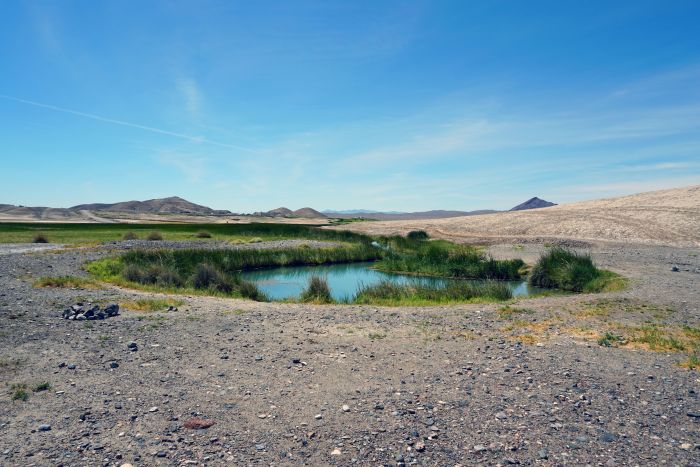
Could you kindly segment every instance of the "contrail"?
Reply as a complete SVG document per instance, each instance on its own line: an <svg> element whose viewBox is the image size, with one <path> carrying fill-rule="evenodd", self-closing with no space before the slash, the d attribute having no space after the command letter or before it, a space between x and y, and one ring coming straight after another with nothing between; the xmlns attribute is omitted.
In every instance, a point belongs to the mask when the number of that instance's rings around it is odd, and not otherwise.
<svg viewBox="0 0 700 467"><path fill-rule="evenodd" d="M41 103L6 95L0 95L0 98L51 110L70 114L103 122L149 131L155 133L172 136L188 140L194 142L203 143L255 153L258 153L255 150L243 147L215 141L200 137L170 131L157 128L114 119L104 117L92 114Z"/></svg>

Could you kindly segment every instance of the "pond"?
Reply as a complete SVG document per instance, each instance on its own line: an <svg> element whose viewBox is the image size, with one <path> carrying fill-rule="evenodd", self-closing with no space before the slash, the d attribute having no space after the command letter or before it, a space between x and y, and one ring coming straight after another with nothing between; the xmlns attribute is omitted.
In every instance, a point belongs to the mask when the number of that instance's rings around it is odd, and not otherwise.
<svg viewBox="0 0 700 467"><path fill-rule="evenodd" d="M397 284L416 283L428 285L444 286L448 281L459 280L387 273L370 269L373 263L369 262L314 266L282 267L278 268L249 271L242 273L242 278L256 283L260 290L273 300L293 299L298 298L302 291L307 285L311 277L316 276L324 277L327 281L334 299L340 301L353 298L357 291L363 286L376 284L384 280L389 280ZM508 281L507 283L511 288L514 296L528 296L536 292L537 288L529 287L526 281ZM475 280L471 282L481 282Z"/></svg>

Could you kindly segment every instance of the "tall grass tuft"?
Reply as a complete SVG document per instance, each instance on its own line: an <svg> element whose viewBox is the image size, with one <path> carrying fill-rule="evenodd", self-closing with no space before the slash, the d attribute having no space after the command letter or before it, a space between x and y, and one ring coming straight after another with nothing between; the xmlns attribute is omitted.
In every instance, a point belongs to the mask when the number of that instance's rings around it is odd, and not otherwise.
<svg viewBox="0 0 700 467"><path fill-rule="evenodd" d="M159 241L163 240L163 236L161 232L157 231L153 231L149 233L147 237L147 240L154 241Z"/></svg>
<svg viewBox="0 0 700 467"><path fill-rule="evenodd" d="M205 230L199 230L196 235L197 238L211 238L212 236L212 235L209 231Z"/></svg>
<svg viewBox="0 0 700 467"><path fill-rule="evenodd" d="M124 236L123 234L122 239L126 241L130 240L134 240L138 239L138 237L135 232L131 231L124 233Z"/></svg>
<svg viewBox="0 0 700 467"><path fill-rule="evenodd" d="M607 278L620 277L608 271L604 271L597 268L589 255L579 253L556 246L541 256L531 272L529 280L530 285L547 288L556 288L576 292L596 292L605 289Z"/></svg>
<svg viewBox="0 0 700 467"><path fill-rule="evenodd" d="M302 292L299 299L303 302L326 303L331 303L334 301L331 294L330 288L326 279L318 276L311 277L307 286Z"/></svg>

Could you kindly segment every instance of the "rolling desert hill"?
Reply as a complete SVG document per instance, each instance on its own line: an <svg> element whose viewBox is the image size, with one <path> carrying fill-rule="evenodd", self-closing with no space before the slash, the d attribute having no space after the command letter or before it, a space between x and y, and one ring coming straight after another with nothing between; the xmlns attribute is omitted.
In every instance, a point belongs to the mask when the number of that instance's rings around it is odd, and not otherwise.
<svg viewBox="0 0 700 467"><path fill-rule="evenodd" d="M437 210L414 212L388 212L366 211L356 210L348 213L333 211L323 211L327 216L333 218L343 218L348 219L361 217L361 218L377 220L402 220L425 219L436 219L467 216L489 214L494 213L499 211L491 210L463 211Z"/></svg>
<svg viewBox="0 0 700 467"><path fill-rule="evenodd" d="M74 206L68 209L75 211L87 210L90 211L114 211L123 212L146 213L185 214L198 214L202 215L223 214L231 214L230 211L218 211L206 206L196 204L176 196L166 198L154 199L143 201L133 201L121 202L110 204L100 203L86 204Z"/></svg>
<svg viewBox="0 0 700 467"><path fill-rule="evenodd" d="M324 219L328 216L312 208L308 207L301 208L294 211L285 207L280 207L275 209L259 214L263 216L276 217L294 218L317 219Z"/></svg>
<svg viewBox="0 0 700 467"><path fill-rule="evenodd" d="M466 242L488 242L499 240L527 241L531 239L574 239L596 241L619 241L635 243L658 244L685 246L700 246L700 185L649 192L613 198L601 199L529 210L502 212L493 214L445 219L405 221L390 221L355 223L334 227L372 234L404 234L412 230L424 229L432 236Z"/></svg>

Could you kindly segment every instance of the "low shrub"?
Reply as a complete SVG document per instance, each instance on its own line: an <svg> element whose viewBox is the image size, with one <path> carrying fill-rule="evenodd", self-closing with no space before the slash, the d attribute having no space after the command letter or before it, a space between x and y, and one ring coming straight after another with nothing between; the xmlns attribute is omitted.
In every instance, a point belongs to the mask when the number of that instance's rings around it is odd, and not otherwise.
<svg viewBox="0 0 700 467"><path fill-rule="evenodd" d="M427 240L429 237L428 233L422 230L416 230L414 231L410 231L407 235L408 238L412 240Z"/></svg>
<svg viewBox="0 0 700 467"><path fill-rule="evenodd" d="M334 302L331 293L330 288L326 279L318 276L311 277L307 286L302 292L299 299L304 302L325 303L329 303Z"/></svg>
<svg viewBox="0 0 700 467"><path fill-rule="evenodd" d="M211 238L212 236L213 235L209 232L205 230L201 230L196 233L196 237L199 238Z"/></svg>
<svg viewBox="0 0 700 467"><path fill-rule="evenodd" d="M40 233L35 235L32 241L34 243L49 243L49 239L48 238L45 234Z"/></svg>
<svg viewBox="0 0 700 467"><path fill-rule="evenodd" d="M49 382L42 382L35 385L32 390L35 392L47 391L47 390L51 389L51 386Z"/></svg>
<svg viewBox="0 0 700 467"><path fill-rule="evenodd" d="M27 388L27 385L23 383L15 384L11 385L12 395L12 400L28 401L30 393Z"/></svg>
<svg viewBox="0 0 700 467"><path fill-rule="evenodd" d="M135 232L131 231L124 233L122 239L126 241L127 240L134 240L138 239L138 237Z"/></svg>
<svg viewBox="0 0 700 467"><path fill-rule="evenodd" d="M163 240L163 237L161 232L157 231L153 231L149 233L147 237L147 240L154 241L159 241Z"/></svg>

